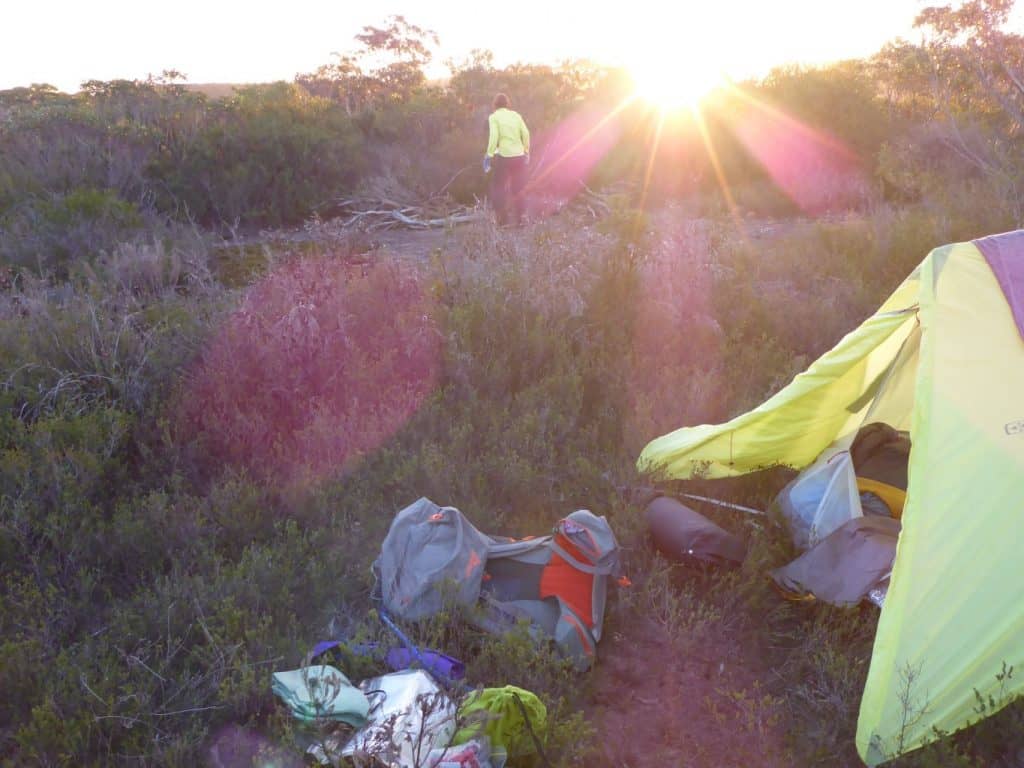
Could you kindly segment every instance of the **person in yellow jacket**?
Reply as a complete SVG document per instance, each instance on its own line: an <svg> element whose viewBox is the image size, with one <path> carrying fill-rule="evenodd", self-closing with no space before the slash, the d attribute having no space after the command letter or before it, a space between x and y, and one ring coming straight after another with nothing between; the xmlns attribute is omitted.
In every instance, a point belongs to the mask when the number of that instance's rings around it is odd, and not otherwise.
<svg viewBox="0 0 1024 768"><path fill-rule="evenodd" d="M530 135L524 120L519 113L511 109L509 97L502 92L494 97L493 110L488 119L489 139L483 165L485 172L492 172L491 185L491 199L497 215L499 225L506 225L510 221L518 226L522 222L524 202L523 193L527 177L527 167L529 163Z"/></svg>

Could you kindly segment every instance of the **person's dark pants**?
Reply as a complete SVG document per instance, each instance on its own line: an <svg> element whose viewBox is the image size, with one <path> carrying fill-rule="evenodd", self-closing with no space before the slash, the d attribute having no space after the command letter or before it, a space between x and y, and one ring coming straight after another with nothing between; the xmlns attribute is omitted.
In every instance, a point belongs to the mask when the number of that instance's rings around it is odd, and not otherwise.
<svg viewBox="0 0 1024 768"><path fill-rule="evenodd" d="M493 155L492 162L491 200L496 213L498 224L502 226L511 223L517 225L522 223L524 203L524 189L527 178L526 156L508 157Z"/></svg>

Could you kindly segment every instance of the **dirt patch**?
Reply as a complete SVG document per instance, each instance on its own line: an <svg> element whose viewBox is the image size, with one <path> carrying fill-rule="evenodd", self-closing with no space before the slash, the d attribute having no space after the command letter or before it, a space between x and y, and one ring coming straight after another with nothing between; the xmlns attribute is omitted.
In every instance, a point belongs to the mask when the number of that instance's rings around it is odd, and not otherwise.
<svg viewBox="0 0 1024 768"><path fill-rule="evenodd" d="M391 256L404 260L428 260L431 254L438 249L444 249L454 234L448 230L438 228L422 230L392 230L373 233L369 236L375 250L381 255Z"/></svg>
<svg viewBox="0 0 1024 768"><path fill-rule="evenodd" d="M782 703L764 690L762 665L724 631L707 630L699 642L683 642L671 636L668 629L652 620L627 622L602 640L593 680L594 692L588 714L596 729L600 759L595 765L623 768L678 766L693 768L789 767L793 764L784 745Z"/></svg>

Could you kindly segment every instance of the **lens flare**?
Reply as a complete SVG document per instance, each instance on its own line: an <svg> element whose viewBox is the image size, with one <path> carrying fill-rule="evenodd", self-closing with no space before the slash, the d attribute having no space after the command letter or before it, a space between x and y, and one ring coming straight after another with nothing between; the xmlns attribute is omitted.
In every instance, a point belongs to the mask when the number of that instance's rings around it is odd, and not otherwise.
<svg viewBox="0 0 1024 768"><path fill-rule="evenodd" d="M724 84L724 76L713 67L701 66L679 67L666 65L664 59L641 60L631 65L629 69L637 96L664 111L679 111L687 109L696 109L707 95Z"/></svg>
<svg viewBox="0 0 1024 768"><path fill-rule="evenodd" d="M440 333L435 323L433 303L415 269L383 264L364 268L327 257L310 257L286 263L251 288L239 308L212 339L191 376L175 414L182 438L202 445L210 464L242 468L255 477L287 483L338 476L379 447L412 418L432 391L440 371Z"/></svg>

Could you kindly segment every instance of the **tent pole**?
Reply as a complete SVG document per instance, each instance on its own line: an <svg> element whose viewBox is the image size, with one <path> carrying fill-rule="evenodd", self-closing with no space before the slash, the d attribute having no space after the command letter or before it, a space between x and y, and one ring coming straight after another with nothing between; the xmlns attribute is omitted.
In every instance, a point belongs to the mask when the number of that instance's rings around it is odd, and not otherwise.
<svg viewBox="0 0 1024 768"><path fill-rule="evenodd" d="M744 512L756 515L764 515L763 511L749 507L719 500L704 496L694 494L684 493L682 496L689 499L705 502L726 508Z"/></svg>

